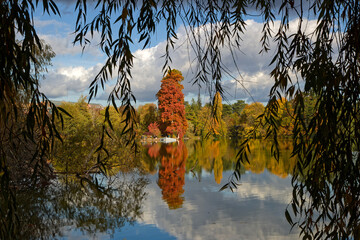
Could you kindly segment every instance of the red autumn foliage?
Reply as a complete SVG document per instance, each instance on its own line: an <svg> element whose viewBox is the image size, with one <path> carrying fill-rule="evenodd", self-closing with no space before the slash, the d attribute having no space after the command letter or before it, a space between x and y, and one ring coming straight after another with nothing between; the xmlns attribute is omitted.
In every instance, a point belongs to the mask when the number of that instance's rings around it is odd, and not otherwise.
<svg viewBox="0 0 360 240"><path fill-rule="evenodd" d="M149 132L154 136L158 136L157 137L161 136L161 132L159 128L159 124L155 122L154 123L150 123L148 127Z"/></svg>
<svg viewBox="0 0 360 240"><path fill-rule="evenodd" d="M160 153L161 144L155 144L151 145L148 149L148 154L150 157L155 159L159 157Z"/></svg>
<svg viewBox="0 0 360 240"><path fill-rule="evenodd" d="M183 86L180 82L184 79L180 71L176 70L170 70L166 76L162 80L161 88L157 94L158 102L158 106L160 114L160 118L159 125L160 131L165 135L172 135L179 136L181 139L184 135L188 126L187 121L185 116L184 95L182 92Z"/></svg>
<svg viewBox="0 0 360 240"><path fill-rule="evenodd" d="M185 170L187 155L187 150L185 144L181 140L177 146L172 144L162 145L160 151L161 161L161 165L158 173L159 175L158 184L162 191L163 198L167 203L170 209L176 209L182 206L184 199L182 195L184 191L183 187L185 183Z"/></svg>

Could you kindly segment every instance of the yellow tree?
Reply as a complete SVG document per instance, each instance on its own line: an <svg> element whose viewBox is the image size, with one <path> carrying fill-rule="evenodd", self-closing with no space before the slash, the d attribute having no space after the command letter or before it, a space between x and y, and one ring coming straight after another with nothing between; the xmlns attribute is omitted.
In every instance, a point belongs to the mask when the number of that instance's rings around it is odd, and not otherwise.
<svg viewBox="0 0 360 240"><path fill-rule="evenodd" d="M222 103L222 98L219 92L216 92L215 96L214 94L213 107L213 117L211 121L211 129L215 136L220 135L222 122L222 112L223 108Z"/></svg>
<svg viewBox="0 0 360 240"><path fill-rule="evenodd" d="M258 120L257 118L262 114L264 113L265 108L263 104L259 102L255 102L253 103L245 106L240 116L240 120L242 127L243 130L245 134L248 132L253 130L257 124ZM258 128L256 130L256 134L262 136L260 135L264 135L264 129Z"/></svg>
<svg viewBox="0 0 360 240"><path fill-rule="evenodd" d="M225 124L222 118L222 113L223 109L222 100L221 94L217 91L215 95L214 94L213 102L212 106L208 105L203 108L203 111L205 111L205 115L209 116L209 121L206 121L204 125L206 135L212 135L215 137L223 136L226 135L226 131Z"/></svg>

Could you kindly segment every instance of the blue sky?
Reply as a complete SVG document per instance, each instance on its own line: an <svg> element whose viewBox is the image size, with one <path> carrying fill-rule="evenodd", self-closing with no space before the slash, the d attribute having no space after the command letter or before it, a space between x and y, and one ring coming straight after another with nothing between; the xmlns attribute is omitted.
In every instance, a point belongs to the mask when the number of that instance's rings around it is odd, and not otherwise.
<svg viewBox="0 0 360 240"><path fill-rule="evenodd" d="M82 53L82 48L78 45L73 45L76 16L74 3L63 2L57 3L62 16L50 16L43 14L40 7L34 15L35 26L40 37L47 43L51 45L56 55L49 70L41 84L41 90L52 100L76 101L82 95L87 95L89 85L100 69L106 58L97 45L99 37L95 36L91 45ZM241 51L237 53L237 63L240 73L235 68L229 51L224 50L222 59L226 62L230 72L239 82L226 76L223 80L223 86L226 91L225 97L230 101L241 99L251 102L253 101L266 102L272 82L269 75L270 69L269 64L273 55L273 49L267 54L258 54L261 48L260 43L262 24L255 19L247 19L247 30L244 34ZM132 46L136 58L134 62L132 88L137 99L137 105L149 102L156 102L156 94L159 89L163 75L162 68L164 61L161 57L165 52L166 30L159 28L153 37L150 48L143 49L138 43ZM200 90L202 102L207 102L209 95L204 85L201 89L196 85L192 85L192 79L194 70L193 55L189 56L186 42L186 34L184 26L180 25L177 30L178 39L171 67L180 70L185 78L183 82L185 100L190 101L192 97L196 99ZM109 93L115 81L110 81L107 85L105 91L99 93L94 101L105 105ZM251 94L252 98L246 92L241 85L244 85ZM289 24L296 27L296 19ZM275 26L280 23L275 22Z"/></svg>

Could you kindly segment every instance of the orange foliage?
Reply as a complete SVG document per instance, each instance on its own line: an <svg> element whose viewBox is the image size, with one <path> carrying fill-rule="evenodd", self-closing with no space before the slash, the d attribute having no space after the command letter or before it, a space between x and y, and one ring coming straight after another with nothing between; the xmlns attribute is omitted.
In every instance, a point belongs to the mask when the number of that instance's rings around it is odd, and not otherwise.
<svg viewBox="0 0 360 240"><path fill-rule="evenodd" d="M149 132L154 136L155 136L159 137L161 134L161 132L160 132L158 123L154 122L155 123L150 123L148 127Z"/></svg>
<svg viewBox="0 0 360 240"><path fill-rule="evenodd" d="M161 144L153 144L155 145L151 145L148 149L148 155L152 158L157 158L159 157Z"/></svg>
<svg viewBox="0 0 360 240"><path fill-rule="evenodd" d="M163 198L167 203L170 209L175 209L181 207L183 203L184 199L181 195L184 193L183 187L185 183L185 167L187 156L187 151L186 147L181 140L178 145L172 144L162 145L160 150L161 152L161 165L159 171L159 175L158 184L162 191Z"/></svg>
<svg viewBox="0 0 360 240"><path fill-rule="evenodd" d="M221 183L223 171L223 163L221 157L217 157L216 159L215 157L214 164L214 175L216 183L219 184Z"/></svg>
<svg viewBox="0 0 360 240"><path fill-rule="evenodd" d="M176 70L171 70L162 80L161 88L157 94L158 102L158 106L160 113L160 125L159 127L162 133L166 135L178 135L181 139L185 133L188 126L187 121L185 117L184 94L182 92L183 87L180 82L184 79L180 71Z"/></svg>

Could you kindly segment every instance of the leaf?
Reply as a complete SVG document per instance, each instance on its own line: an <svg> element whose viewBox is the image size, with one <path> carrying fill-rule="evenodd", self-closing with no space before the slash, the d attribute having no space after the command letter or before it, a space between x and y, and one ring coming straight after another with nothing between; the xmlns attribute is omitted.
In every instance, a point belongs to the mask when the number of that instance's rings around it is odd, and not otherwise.
<svg viewBox="0 0 360 240"><path fill-rule="evenodd" d="M222 190L228 189L229 185L229 183L227 183L221 187L219 191L224 191Z"/></svg>
<svg viewBox="0 0 360 240"><path fill-rule="evenodd" d="M290 225L293 225L293 222L287 209L285 211L285 215L286 219Z"/></svg>

